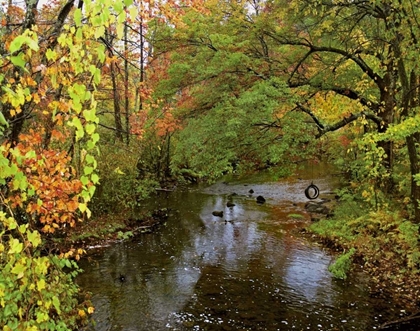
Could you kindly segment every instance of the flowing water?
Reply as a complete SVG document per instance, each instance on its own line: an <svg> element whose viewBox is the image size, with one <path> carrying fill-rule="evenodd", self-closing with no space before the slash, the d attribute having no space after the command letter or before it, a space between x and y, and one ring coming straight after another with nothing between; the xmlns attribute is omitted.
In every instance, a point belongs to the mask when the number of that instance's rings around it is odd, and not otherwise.
<svg viewBox="0 0 420 331"><path fill-rule="evenodd" d="M366 279L362 274L354 275L345 281L333 279L327 268L334 257L317 245L301 237L298 230L310 222L303 206L307 202L303 191L311 182L312 175L302 172L287 180L277 180L271 172L217 183L209 187L163 192L148 203L148 208L169 208L171 212L168 222L153 232L94 251L79 264L84 271L78 278L78 283L92 294L92 300L96 309L93 317L96 324L90 328L97 331L116 330L360 330L373 330L383 321L397 315L391 304L369 297ZM337 186L336 179L325 170L316 169L314 183L320 188L321 197ZM255 198L261 194L266 200L266 204L257 204ZM223 218L211 215L213 211L224 211ZM228 201L236 205L227 208ZM297 218L296 214L303 215L302 219Z"/></svg>

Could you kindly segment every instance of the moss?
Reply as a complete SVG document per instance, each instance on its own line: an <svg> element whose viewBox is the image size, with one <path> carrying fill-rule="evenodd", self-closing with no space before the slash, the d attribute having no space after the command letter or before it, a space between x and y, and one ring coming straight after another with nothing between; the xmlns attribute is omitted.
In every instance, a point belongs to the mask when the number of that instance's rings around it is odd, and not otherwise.
<svg viewBox="0 0 420 331"><path fill-rule="evenodd" d="M305 217L303 215L299 214L291 214L287 215L288 218L295 219L304 219Z"/></svg>

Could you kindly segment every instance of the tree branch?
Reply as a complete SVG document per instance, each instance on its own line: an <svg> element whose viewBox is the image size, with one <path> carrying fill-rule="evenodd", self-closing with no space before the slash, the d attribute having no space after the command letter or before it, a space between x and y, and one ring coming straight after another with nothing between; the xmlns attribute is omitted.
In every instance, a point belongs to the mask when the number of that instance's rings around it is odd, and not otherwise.
<svg viewBox="0 0 420 331"><path fill-rule="evenodd" d="M318 130L318 134L316 136L317 139L328 132L332 132L337 130L358 119L359 118L364 117L373 121L378 127L382 124L382 119L378 116L374 114L363 111L359 113L353 114L331 125L323 125L316 115L307 107L297 102L297 107L302 111L309 115L312 118L316 125Z"/></svg>
<svg viewBox="0 0 420 331"><path fill-rule="evenodd" d="M317 46L313 44L307 40L289 40L289 39L280 37L275 34L270 32L265 33L275 41L282 45L296 46L300 46L308 48L309 50L303 57L293 71L292 75L296 72L303 63L311 54L316 53L331 53L340 55L347 59L351 60L378 85L378 87L382 90L384 85L382 77L377 74L360 56L360 51L351 52L346 50L329 46Z"/></svg>

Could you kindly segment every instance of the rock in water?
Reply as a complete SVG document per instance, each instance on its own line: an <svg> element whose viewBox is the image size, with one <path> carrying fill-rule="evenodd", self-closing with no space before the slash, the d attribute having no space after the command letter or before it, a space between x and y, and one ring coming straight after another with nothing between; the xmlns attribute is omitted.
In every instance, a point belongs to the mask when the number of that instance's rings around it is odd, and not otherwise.
<svg viewBox="0 0 420 331"><path fill-rule="evenodd" d="M265 198L262 196L257 196L256 201L258 202L256 203L262 204L266 202Z"/></svg>

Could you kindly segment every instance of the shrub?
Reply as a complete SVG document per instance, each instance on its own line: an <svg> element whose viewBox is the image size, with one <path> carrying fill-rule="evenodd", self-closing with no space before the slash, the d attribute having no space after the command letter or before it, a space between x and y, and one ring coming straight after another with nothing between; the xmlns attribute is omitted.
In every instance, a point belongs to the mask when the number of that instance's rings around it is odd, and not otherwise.
<svg viewBox="0 0 420 331"><path fill-rule="evenodd" d="M352 261L352 258L355 252L355 248L351 248L348 252L343 254L337 258L335 262L329 266L328 270L332 273L335 278L343 279L347 279L347 274L350 269Z"/></svg>
<svg viewBox="0 0 420 331"><path fill-rule="evenodd" d="M93 307L87 307L87 303L78 304L79 288L74 282L74 277L78 274L79 270L76 263L65 258L60 258L55 255L42 256L40 253L41 237L38 231L31 231L27 224L18 226L17 222L11 217L7 217L4 213L0 213L0 224L4 224L0 232L0 321L3 331L20 330L72 330L84 323L88 314L93 312Z"/></svg>

